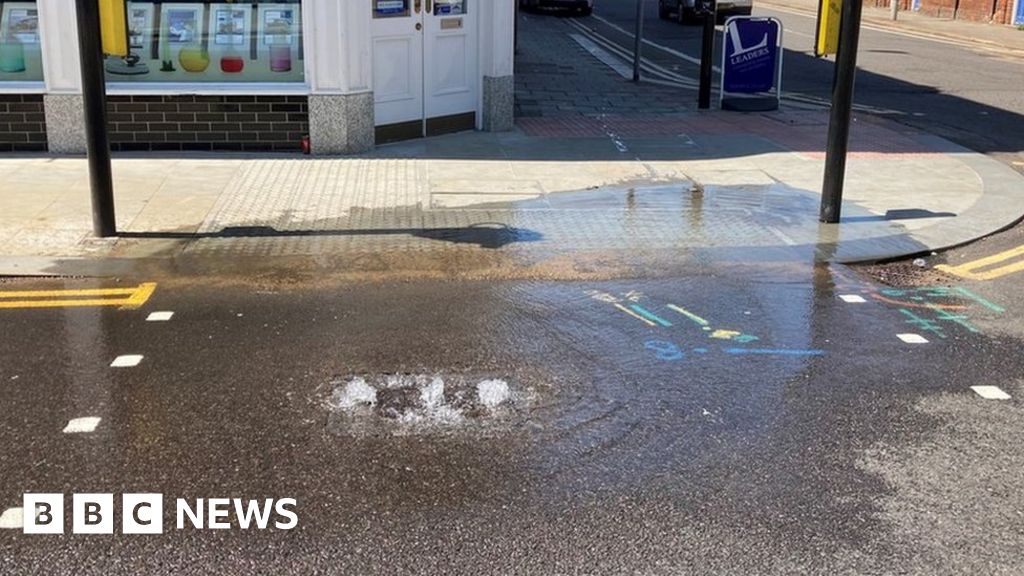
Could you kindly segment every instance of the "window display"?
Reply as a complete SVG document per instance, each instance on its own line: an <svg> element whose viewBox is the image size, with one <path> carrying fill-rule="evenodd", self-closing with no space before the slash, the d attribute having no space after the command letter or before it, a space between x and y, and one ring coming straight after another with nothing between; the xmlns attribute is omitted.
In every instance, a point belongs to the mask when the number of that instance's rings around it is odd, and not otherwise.
<svg viewBox="0 0 1024 576"><path fill-rule="evenodd" d="M0 1L0 82L41 82L43 78L38 12L35 1Z"/></svg>
<svg viewBox="0 0 1024 576"><path fill-rule="evenodd" d="M109 83L292 83L304 81L302 34L300 0L235 2L230 0L200 2L163 0L143 2L128 1L130 52L126 58L110 57L106 58L106 72Z"/></svg>

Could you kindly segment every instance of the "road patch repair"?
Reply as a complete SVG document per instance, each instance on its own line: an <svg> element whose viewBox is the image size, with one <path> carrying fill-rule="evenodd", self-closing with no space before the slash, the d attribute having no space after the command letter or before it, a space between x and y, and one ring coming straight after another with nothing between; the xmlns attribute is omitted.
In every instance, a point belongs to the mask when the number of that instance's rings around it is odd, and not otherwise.
<svg viewBox="0 0 1024 576"><path fill-rule="evenodd" d="M512 426L535 400L535 391L531 388L521 389L505 379L491 376L407 374L355 375L331 381L331 396L327 403L329 413L328 430L339 435L360 437L373 436L398 436L452 433L462 431L497 431Z"/></svg>

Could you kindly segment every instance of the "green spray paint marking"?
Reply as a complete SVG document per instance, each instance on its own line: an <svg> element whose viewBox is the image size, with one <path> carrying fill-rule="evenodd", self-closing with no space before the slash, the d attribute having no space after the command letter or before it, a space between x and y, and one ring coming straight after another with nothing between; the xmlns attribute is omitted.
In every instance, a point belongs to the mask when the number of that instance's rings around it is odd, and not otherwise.
<svg viewBox="0 0 1024 576"><path fill-rule="evenodd" d="M933 304L929 304L928 307L936 312L938 319L944 321L951 321L956 323L973 333L978 333L981 331L970 323L968 317L964 315L956 315Z"/></svg>
<svg viewBox="0 0 1024 576"><path fill-rule="evenodd" d="M906 322L914 325L925 331L933 332L941 338L947 338L941 327L930 320L923 318L902 307L899 311L910 319Z"/></svg>
<svg viewBox="0 0 1024 576"><path fill-rule="evenodd" d="M998 313L1004 313L1005 309L995 304L965 288L961 287L956 287L955 290L964 296Z"/></svg>

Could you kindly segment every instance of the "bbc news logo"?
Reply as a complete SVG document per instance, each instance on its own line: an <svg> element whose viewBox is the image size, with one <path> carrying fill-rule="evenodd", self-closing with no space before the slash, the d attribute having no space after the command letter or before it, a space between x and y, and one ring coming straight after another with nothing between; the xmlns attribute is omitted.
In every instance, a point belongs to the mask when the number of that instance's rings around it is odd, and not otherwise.
<svg viewBox="0 0 1024 576"><path fill-rule="evenodd" d="M216 498L189 500L178 498L175 502L176 529L252 529L265 530L271 527L281 530L290 530L297 527L296 500L291 498L255 500ZM120 533L125 534L164 534L164 498L162 494L122 494L120 500ZM72 534L114 534L116 514L114 494L72 494ZM65 529L65 494L48 494L36 493L23 495L23 534L63 534Z"/></svg>

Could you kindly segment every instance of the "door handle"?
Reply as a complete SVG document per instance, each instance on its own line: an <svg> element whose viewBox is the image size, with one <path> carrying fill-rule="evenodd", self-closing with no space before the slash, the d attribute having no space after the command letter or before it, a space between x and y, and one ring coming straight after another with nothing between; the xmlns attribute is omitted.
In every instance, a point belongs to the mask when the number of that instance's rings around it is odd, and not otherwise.
<svg viewBox="0 0 1024 576"><path fill-rule="evenodd" d="M422 5L422 0L415 0L414 3L414 10L416 14L420 14L421 13Z"/></svg>
<svg viewBox="0 0 1024 576"><path fill-rule="evenodd" d="M433 12L433 0L425 0L426 2L426 13L428 14L432 14Z"/></svg>

